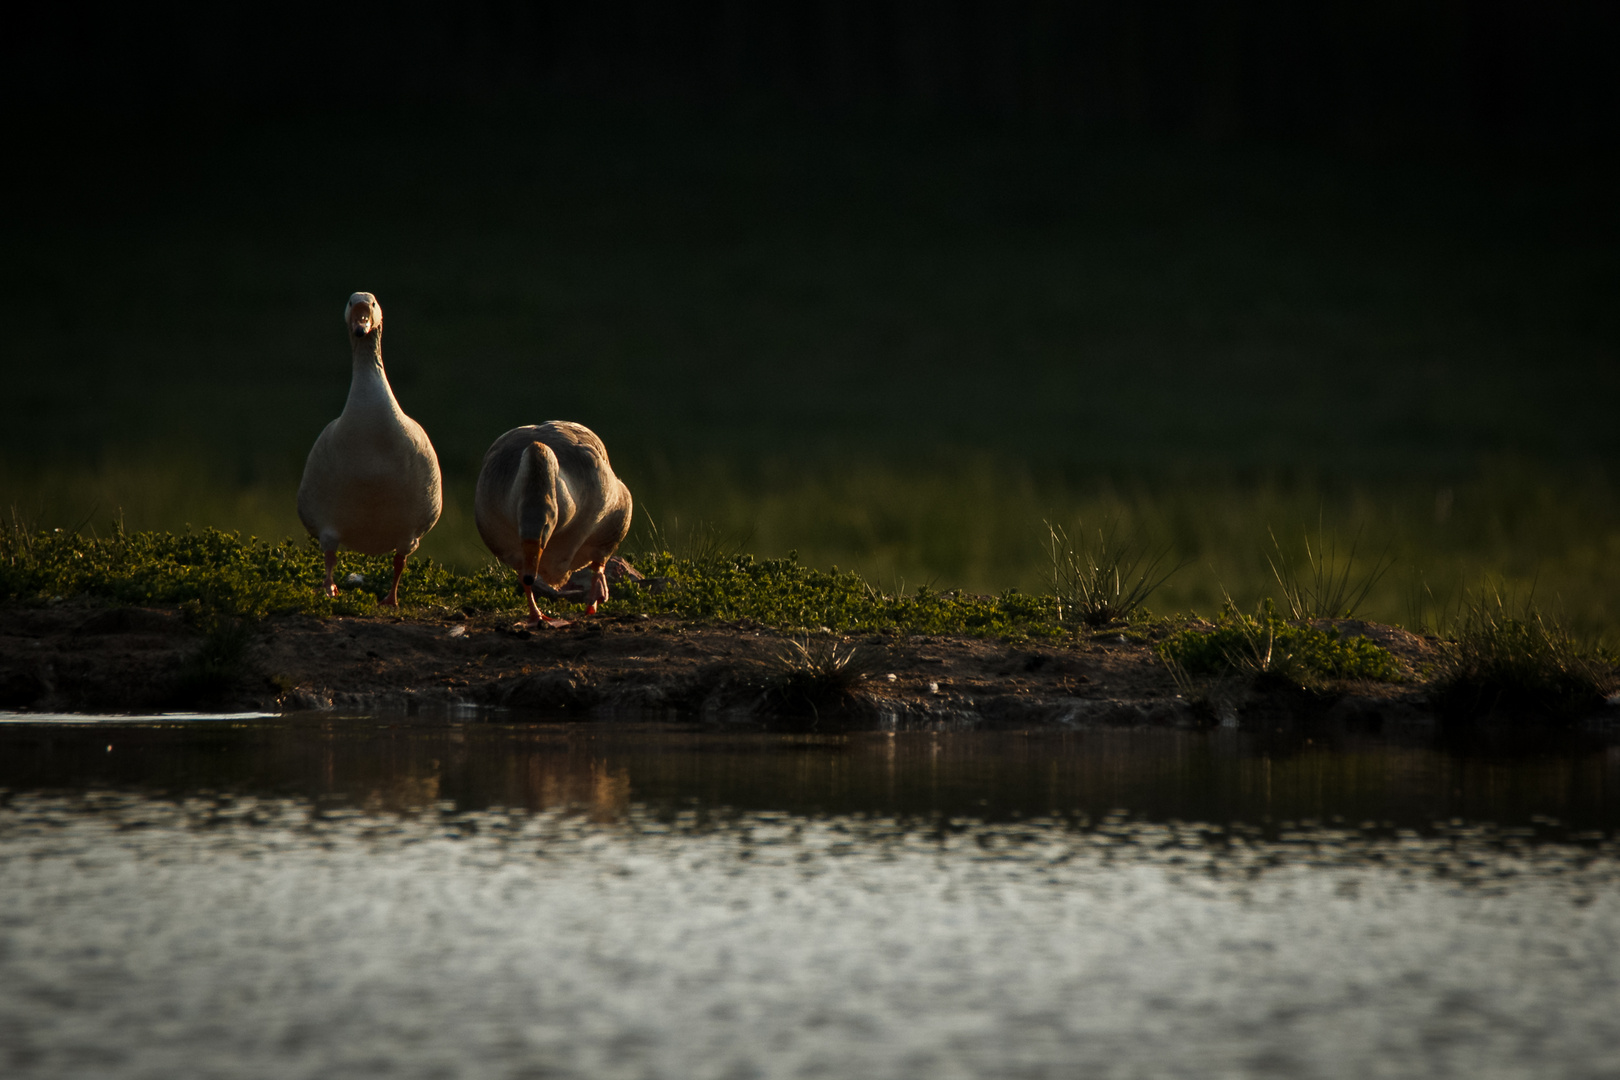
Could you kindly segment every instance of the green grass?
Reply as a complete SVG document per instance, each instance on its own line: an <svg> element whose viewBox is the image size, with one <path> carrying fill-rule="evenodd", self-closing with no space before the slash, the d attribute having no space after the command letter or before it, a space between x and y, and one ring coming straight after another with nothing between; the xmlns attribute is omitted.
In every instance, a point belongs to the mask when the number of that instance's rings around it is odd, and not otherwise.
<svg viewBox="0 0 1620 1080"><path fill-rule="evenodd" d="M623 587L615 593L616 611L674 614L688 619L711 621L751 620L789 631L825 629L840 633L892 630L910 633L1014 637L1057 637L1066 634L1055 598L1009 591L994 597L920 587L908 592L882 592L854 572L821 571L800 564L793 552L784 558L760 560L745 554L696 562L662 553L635 557L639 569L671 583L664 592Z"/></svg>
<svg viewBox="0 0 1620 1080"><path fill-rule="evenodd" d="M313 542L269 542L210 529L184 533L115 531L102 539L62 531L32 532L13 526L0 529L0 599L31 604L84 596L116 603L178 605L206 628L221 622L289 614L373 614L391 579L391 558L343 555L341 573L361 573L366 580L331 599L316 589L324 574L323 556ZM696 621L750 620L789 631L827 629L841 633L886 630L1012 637L1061 635L1055 600L1012 592L993 598L921 588L908 595L883 595L853 573L823 572L799 564L794 556L767 561L744 555L688 559L658 553L634 556L640 570L661 582L657 590L624 584L615 590L611 611L616 614L669 614ZM458 571L428 558L413 559L400 586L402 609L519 614L524 610L514 574L493 563L473 572ZM560 610L575 611L578 605L561 604Z"/></svg>
<svg viewBox="0 0 1620 1080"><path fill-rule="evenodd" d="M1063 522L1072 535L1111 523L1184 564L1149 600L1153 610L1218 614L1228 594L1245 610L1278 592L1270 530L1302 565L1302 538L1322 517L1343 552L1360 529L1364 550L1392 564L1357 610L1362 617L1415 626L1414 597L1427 591L1446 606L1487 578L1522 592L1530 587L1560 609L1572 632L1597 636L1620 626L1620 491L1598 470L1554 472L1519 466L1501 466L1445 489L1451 496L1441 519L1432 482L1370 484L1220 480L1110 485L1040 478L1022 467L930 471L871 463L840 474L831 469L788 472L759 490L717 469L666 502L638 489L636 517L628 550L667 548L648 526L654 521L678 535L706 526L722 547L772 559L795 549L806 566L849 569L891 594L927 585L934 589L1043 594L1052 587L1046 521ZM56 469L18 500L25 521L107 535L117 507L131 532L228 524L246 535L304 538L294 508L292 487L236 489L224 484L186 483L187 469L130 462L102 474ZM424 542L420 556L470 574L490 558L472 526L466 478L448 489L445 517ZM1357 558L1352 581L1372 565Z"/></svg>
<svg viewBox="0 0 1620 1080"><path fill-rule="evenodd" d="M177 605L204 628L213 629L225 621L289 614L360 614L374 611L392 578L392 557L342 556L341 572L363 574L364 584L344 587L341 596L330 599L317 589L324 576L324 558L312 542L270 542L213 529L179 533L115 530L103 538L54 529L36 532L13 525L0 528L0 599L33 603L83 597L130 605ZM457 572L427 558L413 560L402 593L409 604L486 611L519 610L512 576L490 567L474 573Z"/></svg>
<svg viewBox="0 0 1620 1080"><path fill-rule="evenodd" d="M1210 628L1184 629L1159 644L1160 655L1188 675L1207 676L1235 675L1255 680L1270 680L1302 687L1314 687L1330 681L1361 680L1388 682L1401 679L1400 667L1390 652L1361 636L1344 636L1336 627L1325 628L1284 620L1273 603L1268 599L1253 616L1242 613L1229 604Z"/></svg>

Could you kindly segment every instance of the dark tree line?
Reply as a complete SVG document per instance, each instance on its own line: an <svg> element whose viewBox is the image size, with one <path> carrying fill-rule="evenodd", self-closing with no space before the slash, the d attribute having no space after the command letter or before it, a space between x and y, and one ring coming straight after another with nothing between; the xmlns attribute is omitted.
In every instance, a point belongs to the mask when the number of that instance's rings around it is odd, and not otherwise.
<svg viewBox="0 0 1620 1080"><path fill-rule="evenodd" d="M247 2L202 8L123 5L113 12L56 3L7 14L0 78L14 109L106 112L196 107L267 108L475 99L549 91L635 102L677 99L701 105L746 102L814 110L877 108L936 115L1041 120L1190 132L1215 137L1418 140L1440 137L1531 142L1609 143L1620 134L1620 4L1610 0L759 0L573 0L462 0L456 3L409 1L352 8Z"/></svg>

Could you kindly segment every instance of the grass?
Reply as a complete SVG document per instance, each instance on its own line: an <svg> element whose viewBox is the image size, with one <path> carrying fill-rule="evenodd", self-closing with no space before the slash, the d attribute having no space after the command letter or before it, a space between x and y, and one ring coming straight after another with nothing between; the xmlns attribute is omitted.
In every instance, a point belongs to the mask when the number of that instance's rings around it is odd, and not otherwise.
<svg viewBox="0 0 1620 1080"><path fill-rule="evenodd" d="M661 591L623 589L613 595L627 613L669 614L700 621L751 620L791 632L826 630L842 634L881 631L930 634L963 634L1017 639L1065 636L1055 598L1012 591L993 597L953 590L939 591L923 586L909 592L884 593L853 572L816 570L800 563L795 552L778 559L758 559L746 554L695 562L663 553L633 555L636 566L650 577L663 578L669 585Z"/></svg>
<svg viewBox="0 0 1620 1080"><path fill-rule="evenodd" d="M890 594L910 594L922 583L983 594L1045 594L1053 585L1047 521L1110 521L1187 565L1151 596L1153 609L1217 615L1229 594L1245 611L1272 595L1288 610L1266 555L1276 556L1268 534L1303 536L1307 527L1344 551L1359 531L1390 564L1357 612L1384 623L1413 623L1413 586L1427 588L1445 606L1486 578L1523 591L1535 580L1538 594L1557 604L1571 632L1596 637L1620 625L1620 487L1598 468L1555 470L1504 462L1441 489L1452 497L1441 517L1434 483L1223 478L1120 481L1040 475L1028 466L961 464L909 467L870 461L844 470L805 465L754 479L719 467L670 478L661 494L629 475L638 506L628 548L700 556L710 547L764 559L796 550L803 565L847 568ZM240 488L202 475L195 464L135 459L101 470L54 469L33 481L12 477L29 521L105 535L119 506L131 531L184 531L188 523L212 523L260 537L304 536L294 511L293 486ZM470 477L447 474L445 516L425 540L420 555L465 573L476 573L489 557L471 522ZM667 524L670 536L658 539L645 527L650 517Z"/></svg>
<svg viewBox="0 0 1620 1080"><path fill-rule="evenodd" d="M860 646L843 644L833 639L806 635L803 639L790 639L770 666L767 695L777 713L795 715L808 711L811 716L819 718L823 711L834 712L849 702L868 673L868 655Z"/></svg>
<svg viewBox="0 0 1620 1080"><path fill-rule="evenodd" d="M336 599L317 591L325 567L314 541L268 541L213 529L176 533L115 529L104 538L56 529L37 531L14 524L0 527L0 600L38 603L84 596L117 603L178 605L201 625L215 619L254 619L285 614L333 615L374 613L391 577L391 557L341 555L340 574L360 573L363 583L344 586ZM801 564L795 552L777 560L724 552L707 541L695 557L653 551L632 556L640 571L663 584L658 591L625 586L614 591L613 611L624 614L669 614L700 621L751 620L790 631L826 629L841 633L892 630L916 633L962 633L1013 638L1064 635L1056 599L1011 591L992 597L925 587L885 594L852 572L822 571ZM410 561L399 592L403 608L517 614L523 610L512 573L492 563L468 573L421 556Z"/></svg>
<svg viewBox="0 0 1620 1080"><path fill-rule="evenodd" d="M213 626L215 621L292 614L329 615L374 613L391 577L391 557L342 555L341 570L363 574L364 582L330 599L316 589L325 567L314 542L266 541L212 529L181 533L115 531L101 538L54 530L36 532L13 526L0 527L0 600L35 604L85 596L115 603L179 605L200 625ZM1013 637L1061 635L1055 600L1011 592L996 598L922 588L905 595L882 594L854 573L816 570L800 564L795 556L771 560L712 554L700 560L652 552L633 556L638 569L664 583L658 591L623 585L615 591L612 612L620 614L667 614L698 621L751 620L791 632L825 628L842 633L889 630ZM413 559L400 585L403 609L518 615L524 610L514 574L494 564L466 573L425 558Z"/></svg>
<svg viewBox="0 0 1620 1080"><path fill-rule="evenodd" d="M1145 612L1144 603L1182 567L1181 563L1162 571L1169 550L1151 553L1139 545L1118 539L1117 524L1105 532L1100 529L1095 542L1072 543L1064 529L1047 522L1052 569L1052 591L1059 604L1059 621L1074 621L1096 630L1117 622L1129 620L1139 612Z"/></svg>
<svg viewBox="0 0 1620 1080"><path fill-rule="evenodd" d="M1519 605L1506 602L1499 591L1486 596L1476 596L1461 604L1448 640L1443 641L1430 695L1437 713L1456 724L1493 719L1558 725L1594 711L1620 684L1615 655L1602 647L1582 643L1528 600Z"/></svg>
<svg viewBox="0 0 1620 1080"><path fill-rule="evenodd" d="M1159 643L1160 655L1178 671L1195 676L1237 676L1259 683L1272 682L1308 689L1344 680L1399 681L1402 677L1398 663L1389 652L1364 637L1344 635L1339 629L1288 621L1280 616L1273 601L1265 601L1254 615L1243 614L1230 602L1210 628L1184 629Z"/></svg>
<svg viewBox="0 0 1620 1080"><path fill-rule="evenodd" d="M1351 618L1365 604L1369 595L1390 567L1387 550L1352 579L1361 538L1359 533L1352 539L1348 553L1341 560L1335 541L1325 535L1319 522L1314 549L1308 533L1304 538L1304 566L1300 567L1288 556L1272 532L1274 557L1268 555L1268 562L1283 593L1283 600L1295 620Z"/></svg>
<svg viewBox="0 0 1620 1080"><path fill-rule="evenodd" d="M345 554L340 565L344 573L361 572L366 583L345 587L339 598L326 597L315 589L325 573L322 554L313 542L267 541L212 529L178 533L116 530L104 538L60 530L32 531L14 524L0 527L0 599L27 603L83 597L130 605L178 605L197 624L211 630L219 620L256 620L268 616L300 613L315 615L371 613L385 594L392 575L391 556L368 557ZM490 611L520 608L510 576L491 567L471 574L454 571L428 558L413 559L406 578L411 605Z"/></svg>

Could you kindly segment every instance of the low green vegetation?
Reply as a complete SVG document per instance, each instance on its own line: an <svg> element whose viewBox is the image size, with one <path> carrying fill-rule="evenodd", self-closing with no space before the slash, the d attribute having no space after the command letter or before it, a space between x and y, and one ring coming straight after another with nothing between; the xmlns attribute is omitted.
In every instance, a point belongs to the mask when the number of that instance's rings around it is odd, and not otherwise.
<svg viewBox="0 0 1620 1080"><path fill-rule="evenodd" d="M58 530L40 531L0 526L0 600L31 602L87 597L131 605L178 605L200 625L211 628L216 621L299 613L317 615L358 614L373 610L391 582L392 557L341 556L340 573L361 575L361 582L345 585L339 598L324 597L316 588L325 574L322 554L312 542L270 542L213 529L175 533L115 530L105 538ZM455 572L427 558L412 561L402 589L407 603L490 611L518 607L510 576L490 569L472 573Z"/></svg>
<svg viewBox="0 0 1620 1080"><path fill-rule="evenodd" d="M1010 591L995 598L921 587L909 593L882 593L853 572L820 571L801 564L794 553L779 559L760 559L744 554L693 560L660 553L635 557L636 565L659 583L657 592L647 588L621 588L614 593L615 610L651 614L671 614L694 620L749 620L792 631L824 629L839 633L882 631L1012 637L1055 637L1064 633L1056 599Z"/></svg>
<svg viewBox="0 0 1620 1080"><path fill-rule="evenodd" d="M1160 655L1181 671L1194 676L1232 675L1309 687L1333 680L1398 681L1401 677L1400 665L1388 651L1362 636L1344 634L1339 628L1282 619L1273 602L1266 600L1254 615L1243 614L1229 603L1210 628L1188 628L1171 636L1159 644Z"/></svg>
<svg viewBox="0 0 1620 1080"><path fill-rule="evenodd" d="M372 613L391 580L391 558L342 555L339 573L361 575L361 582L343 585L339 598L326 598L316 588L324 573L323 557L312 542L269 542L212 529L181 533L116 531L104 538L57 531L33 532L14 527L0 528L0 599L34 603L86 596L117 603L179 605L205 628L220 619L252 619L285 614L337 615ZM993 598L921 588L908 595L883 595L852 573L818 571L800 564L795 556L763 561L748 555L706 555L694 559L659 553L634 557L651 584L616 588L611 610L619 614L667 614L700 621L750 620L788 631L825 629L842 633L885 630L1019 637L1061 635L1055 600L1012 592ZM523 609L514 574L493 564L472 572L457 571L425 557L412 560L400 588L404 609L454 609L469 614L518 613Z"/></svg>
<svg viewBox="0 0 1620 1080"><path fill-rule="evenodd" d="M1290 610L1268 559L1280 560L1267 529L1304 580L1315 582L1303 540L1318 554L1337 545L1336 579L1351 562L1350 586L1363 582L1380 554L1386 566L1355 614L1387 624L1416 625L1413 595L1432 592L1435 604L1450 605L1484 579L1524 592L1532 582L1576 635L1599 635L1620 625L1620 486L1602 472L1499 465L1466 482L1393 481L1336 486L1304 478L1292 483L1234 477L1134 482L1044 477L1013 463L993 470L970 463L910 468L876 462L845 469L803 465L753 477L721 469L648 475L617 464L638 500L628 549L702 556L701 543L665 543L646 526L653 515L677 537L706 522L727 551L774 559L795 548L806 566L852 570L887 594L910 594L922 583L983 594L1048 592L1053 585L1047 521L1063 524L1074 539L1110 524L1184 567L1151 594L1150 609L1215 616L1229 594L1247 612L1269 595ZM295 484L239 490L173 462L132 458L98 472L58 470L39 480L8 486L4 462L0 462L0 487L33 525L107 533L105 523L121 506L131 531L184 531L187 523L208 523L260 537L304 536L295 512ZM473 575L489 555L473 525L470 499L473 470L456 475L446 468L446 511L416 557ZM1367 539L1348 559L1358 527Z"/></svg>

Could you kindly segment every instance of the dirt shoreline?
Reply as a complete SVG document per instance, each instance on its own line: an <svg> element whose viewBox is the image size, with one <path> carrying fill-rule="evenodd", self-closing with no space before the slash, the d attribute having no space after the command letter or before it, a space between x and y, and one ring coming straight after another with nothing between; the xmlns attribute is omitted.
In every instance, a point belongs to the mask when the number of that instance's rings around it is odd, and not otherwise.
<svg viewBox="0 0 1620 1080"><path fill-rule="evenodd" d="M174 608L106 607L83 600L39 606L0 606L0 710L72 712L216 710L395 712L494 706L537 718L660 719L865 730L1055 729L1107 725L1268 727L1320 721L1370 731L1433 726L1418 685L1350 684L1319 693L1231 684L1190 703L1147 643L1100 634L1058 643L1012 643L968 637L889 634L811 637L811 646L858 647L865 676L849 691L816 699L784 692L782 654L791 647L788 635L748 622L697 625L666 617L603 614L560 629L527 629L505 617L444 613L330 618L279 616L240 630L205 635ZM1424 640L1394 628L1351 622L1344 629L1374 638L1415 670L1429 647Z"/></svg>

